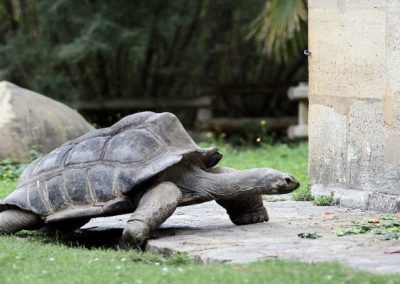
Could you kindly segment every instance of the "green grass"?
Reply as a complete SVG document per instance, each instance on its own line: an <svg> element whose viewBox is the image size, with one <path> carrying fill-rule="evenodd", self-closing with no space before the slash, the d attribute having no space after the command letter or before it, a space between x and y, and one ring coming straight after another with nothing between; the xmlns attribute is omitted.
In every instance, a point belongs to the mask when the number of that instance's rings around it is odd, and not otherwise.
<svg viewBox="0 0 400 284"><path fill-rule="evenodd" d="M77 246L69 245L54 238L49 238L38 233L22 232L12 236L0 236L0 283L231 283L342 283L400 283L399 276L381 276L348 269L336 263L311 264L291 261L261 261L249 264L225 265L218 264L210 265L202 265L197 263L184 254L177 254L167 257L151 253L141 253L134 251L125 251L102 248L88 249ZM292 174L302 182L302 190L307 190L307 144L302 144L295 146L280 145L257 148L236 149L223 146L221 150L225 155L221 165L237 168L266 167L272 167ZM14 189L16 182L12 181L0 180L0 198L5 196Z"/></svg>
<svg viewBox="0 0 400 284"><path fill-rule="evenodd" d="M4 198L6 196L15 189L16 183L16 181L14 180L0 180L0 199Z"/></svg>
<svg viewBox="0 0 400 284"><path fill-rule="evenodd" d="M60 244L44 243L25 234L20 234L19 236L0 237L0 275L1 283L126 283L268 283L391 283L400 283L397 276L379 276L347 269L337 264L325 263L317 265L290 261L264 261L243 265L202 265L191 262L184 264L176 264L176 259L182 258L182 256L167 258L154 254L100 249L89 250L81 248L68 247Z"/></svg>

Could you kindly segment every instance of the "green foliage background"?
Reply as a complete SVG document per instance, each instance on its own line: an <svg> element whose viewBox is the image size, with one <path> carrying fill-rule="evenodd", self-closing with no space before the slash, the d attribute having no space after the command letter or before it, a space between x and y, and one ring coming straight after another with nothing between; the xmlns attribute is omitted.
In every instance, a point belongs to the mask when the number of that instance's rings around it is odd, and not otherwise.
<svg viewBox="0 0 400 284"><path fill-rule="evenodd" d="M217 90L220 85L247 85L286 84L306 78L305 59L300 52L284 63L262 52L262 48L254 39L248 37L251 30L251 25L263 9L266 0L245 0L196 1L180 0L173 1L151 0L82 1L72 0L0 0L0 79L7 80L63 101L89 101L116 98L149 97L191 97ZM256 98L257 106L262 99L276 105L276 95L266 98ZM250 114L258 115L254 109L249 109Z"/></svg>

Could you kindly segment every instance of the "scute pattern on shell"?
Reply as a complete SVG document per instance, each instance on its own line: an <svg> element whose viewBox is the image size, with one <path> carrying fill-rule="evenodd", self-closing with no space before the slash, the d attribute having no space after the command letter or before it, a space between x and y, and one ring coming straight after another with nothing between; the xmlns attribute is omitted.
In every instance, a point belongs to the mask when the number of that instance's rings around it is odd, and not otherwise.
<svg viewBox="0 0 400 284"><path fill-rule="evenodd" d="M60 211L67 211L64 216L73 217L73 210L85 212L79 208L85 206L94 210L87 210L89 217L95 217L92 212L97 212L95 216L101 216L102 212L98 207L104 207L118 199L124 198L127 193L133 192L136 186L178 162L186 155L197 155L207 163L207 159L217 152L216 148L203 149L198 147L175 116L170 113L164 113L142 112L128 116L108 128L91 131L62 145L44 157L30 164L21 176L16 190L3 200L0 205L12 205L35 213L53 220L52 215L60 215Z"/></svg>

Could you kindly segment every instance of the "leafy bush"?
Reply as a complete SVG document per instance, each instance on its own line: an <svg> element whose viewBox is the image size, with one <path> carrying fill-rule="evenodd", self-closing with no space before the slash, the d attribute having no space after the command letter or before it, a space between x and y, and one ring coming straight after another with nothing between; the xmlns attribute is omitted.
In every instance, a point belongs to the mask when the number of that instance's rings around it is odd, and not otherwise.
<svg viewBox="0 0 400 284"><path fill-rule="evenodd" d="M295 190L292 194L292 196L293 200L298 201L311 201L314 199L312 195L311 194L310 189L307 187L300 187L299 189Z"/></svg>
<svg viewBox="0 0 400 284"><path fill-rule="evenodd" d="M6 160L0 161L0 179L5 180L14 180L18 178L26 167L26 165L22 165L11 159L4 159Z"/></svg>
<svg viewBox="0 0 400 284"><path fill-rule="evenodd" d="M240 117L280 116L294 114L295 105L287 99L285 86L307 79L306 58L298 51L290 61L283 65L276 61L277 57L263 53L255 39L245 39L251 29L250 24L259 14L265 4L266 0L228 1L183 1L142 0L100 1L31 0L27 1L0 1L0 78L76 106L80 103L113 99L154 98L158 97L178 99L196 97L207 93L214 98L213 112L219 116ZM110 118L102 118L100 114L93 115L91 111L86 111L86 115L91 116L101 125L116 119L115 114L109 112ZM183 112L181 119L194 122L193 112Z"/></svg>
<svg viewBox="0 0 400 284"><path fill-rule="evenodd" d="M327 195L319 196L314 198L314 204L318 206L327 206L336 205L338 202L339 201L335 198L334 197L333 192L331 195Z"/></svg>
<svg viewBox="0 0 400 284"><path fill-rule="evenodd" d="M29 164L24 164L18 163L16 160L9 158L1 161L0 162L0 180L14 180L18 179L27 166ZM42 154L39 149L40 147L37 146L33 146L30 151L30 162L34 161L42 156Z"/></svg>

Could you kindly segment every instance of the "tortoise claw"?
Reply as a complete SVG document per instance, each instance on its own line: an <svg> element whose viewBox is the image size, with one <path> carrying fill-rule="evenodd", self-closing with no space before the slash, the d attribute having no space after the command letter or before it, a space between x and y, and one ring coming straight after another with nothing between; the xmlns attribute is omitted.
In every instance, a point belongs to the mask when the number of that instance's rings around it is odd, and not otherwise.
<svg viewBox="0 0 400 284"><path fill-rule="evenodd" d="M143 247L147 238L148 238L150 231L150 227L146 224L143 222L138 221L134 222L128 223L124 230L122 234L120 245L120 248L128 250L131 249L135 249L142 250Z"/></svg>
<svg viewBox="0 0 400 284"><path fill-rule="evenodd" d="M269 219L269 217L266 209L263 207L256 211L239 214L229 216L232 222L236 225L254 224L255 223L267 222Z"/></svg>

